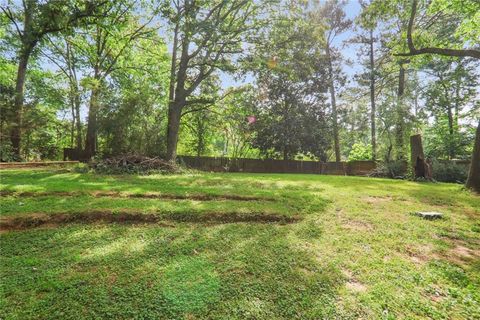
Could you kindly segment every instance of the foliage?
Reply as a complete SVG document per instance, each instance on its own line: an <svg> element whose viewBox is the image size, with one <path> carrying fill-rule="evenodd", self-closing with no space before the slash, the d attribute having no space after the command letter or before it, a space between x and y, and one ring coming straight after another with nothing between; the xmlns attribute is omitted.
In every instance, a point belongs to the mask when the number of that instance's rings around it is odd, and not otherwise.
<svg viewBox="0 0 480 320"><path fill-rule="evenodd" d="M370 160L372 157L372 150L371 145L368 145L360 143L355 143L352 147L349 154L348 159L348 161L365 160Z"/></svg>
<svg viewBox="0 0 480 320"><path fill-rule="evenodd" d="M265 36L265 41L257 47L256 56L267 63L260 64L256 70L258 75L257 120L254 126L256 133L253 145L258 148L263 155L269 157L283 157L283 159L291 159L296 155L301 153L325 160L329 142L328 118L325 111L326 107L324 94L327 89L327 84L325 80L325 60L320 57L321 43L318 32L318 26L314 24L308 25L301 22L294 15L290 17L281 17ZM319 46L311 47L316 42Z"/></svg>
<svg viewBox="0 0 480 320"><path fill-rule="evenodd" d="M461 165L451 161L433 161L432 166L432 172L433 178L437 181L444 182L459 183L463 184L466 180L468 175L468 167L465 165Z"/></svg>

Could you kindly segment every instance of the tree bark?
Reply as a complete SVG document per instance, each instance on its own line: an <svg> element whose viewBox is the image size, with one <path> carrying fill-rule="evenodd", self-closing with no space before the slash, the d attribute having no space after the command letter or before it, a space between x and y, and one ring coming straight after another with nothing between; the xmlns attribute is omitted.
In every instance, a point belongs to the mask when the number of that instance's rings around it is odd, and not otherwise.
<svg viewBox="0 0 480 320"><path fill-rule="evenodd" d="M466 183L466 187L480 194L480 119L477 128L475 142L471 160L470 168L468 178Z"/></svg>
<svg viewBox="0 0 480 320"><path fill-rule="evenodd" d="M173 83L170 84L170 89L169 96L173 98L169 103L167 134L167 153L166 157L168 161L174 162L176 160L178 139L181 115L183 109L186 104L187 94L185 87L185 85L187 78L187 73L189 57L188 50L189 52L189 40L187 36L183 37L181 47L181 52L178 70L176 69L176 65L173 60L171 68L172 68L171 77L173 77ZM175 58L178 50L174 50ZM172 54L172 59L174 58Z"/></svg>
<svg viewBox="0 0 480 320"><path fill-rule="evenodd" d="M337 112L334 83L333 68L332 59L330 49L330 47L327 43L326 49L326 53L328 61L329 83L329 89L331 97L332 113L333 128L334 140L334 147L336 163L341 161L339 138Z"/></svg>
<svg viewBox="0 0 480 320"><path fill-rule="evenodd" d="M428 180L432 180L432 175L431 168L430 164L426 161L423 149L422 138L420 134L410 136L411 156L411 162L412 170L414 174L414 178L424 178Z"/></svg>
<svg viewBox="0 0 480 320"><path fill-rule="evenodd" d="M91 92L90 102L89 107L88 120L86 137L85 148L85 156L89 159L95 155L96 151L96 142L97 120L98 102L98 98L99 92L97 88L93 88Z"/></svg>
<svg viewBox="0 0 480 320"><path fill-rule="evenodd" d="M179 129L180 126L181 110L174 101L169 104L168 115L167 141L167 161L175 161L177 154L177 148Z"/></svg>
<svg viewBox="0 0 480 320"><path fill-rule="evenodd" d="M375 161L376 159L376 116L375 93L375 76L374 53L374 47L373 30L370 30L370 37L369 41L370 47L370 89L371 111L371 133L372 155L372 160Z"/></svg>
<svg viewBox="0 0 480 320"><path fill-rule="evenodd" d="M454 160L455 156L455 150L454 123L454 119L453 115L452 108L449 103L447 110L448 119L449 135L450 136L449 143L449 158Z"/></svg>
<svg viewBox="0 0 480 320"><path fill-rule="evenodd" d="M80 97L80 93L77 80L76 69L74 54L70 47L70 41L65 41L66 48L65 59L67 64L68 72L68 76L70 83L70 90L72 97L72 102L73 104L72 109L72 113L74 117L73 121L74 121L76 129L76 150L82 150L82 135L80 115L80 103L81 105Z"/></svg>
<svg viewBox="0 0 480 320"><path fill-rule="evenodd" d="M75 105L76 127L76 149L78 150L82 150L82 132L80 114L80 98L78 90L78 87L77 87L74 100Z"/></svg>
<svg viewBox="0 0 480 320"><path fill-rule="evenodd" d="M23 119L23 111L24 95L25 81L28 63L33 47L33 45L29 44L24 44L21 50L19 59L15 91L15 97L13 109L13 115L11 133L11 142L14 155L17 159L21 159L21 138Z"/></svg>
<svg viewBox="0 0 480 320"><path fill-rule="evenodd" d="M397 101L397 106L396 110L397 114L396 135L395 136L397 151L397 160L404 160L405 154L404 147L405 149L404 140L404 126L405 116L404 111L403 100L405 88L405 69L402 62L400 63L399 76L398 92Z"/></svg>
<svg viewBox="0 0 480 320"><path fill-rule="evenodd" d="M75 133L75 126L76 118L75 111L74 98L72 93L70 91L70 103L72 116L71 125L71 138L70 147L73 148L74 148Z"/></svg>

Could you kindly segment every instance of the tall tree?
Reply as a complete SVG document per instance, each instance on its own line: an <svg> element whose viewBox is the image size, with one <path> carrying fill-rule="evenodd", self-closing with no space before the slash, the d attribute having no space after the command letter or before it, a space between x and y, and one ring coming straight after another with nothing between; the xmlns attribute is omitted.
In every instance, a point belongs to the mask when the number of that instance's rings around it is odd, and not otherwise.
<svg viewBox="0 0 480 320"><path fill-rule="evenodd" d="M0 7L3 12L8 18L12 24L19 41L18 58L18 68L15 89L15 98L13 108L13 114L11 134L11 140L13 151L18 159L20 156L24 95L25 81L29 60L36 46L43 40L46 35L55 33L66 29L77 23L82 19L94 15L99 6L103 5L103 2L86 1L64 0L41 2L34 0L25 0L20 7L15 5L10 0L6 6Z"/></svg>
<svg viewBox="0 0 480 320"><path fill-rule="evenodd" d="M478 40L480 36L480 28L478 28L478 12L480 12L480 2L473 0L440 0L429 2L423 2L419 4L418 0L411 0L410 5L406 5L400 0L375 0L370 7L377 13L377 19L388 19L400 4L409 15L406 30L402 30L405 37L397 37L397 56L438 55L452 57L471 57L480 60L480 50L473 48L464 49L468 45L474 42L478 47ZM480 139L480 130L477 130L468 180L466 185L475 191L480 191L480 170L478 170L480 154L478 143ZM414 28L419 11L423 12L421 18L425 32L420 31L414 32ZM418 49L414 42L422 43L422 48ZM408 52L404 53L405 47L404 39L408 40L406 45ZM449 43L448 47L442 46L444 42Z"/></svg>
<svg viewBox="0 0 480 320"><path fill-rule="evenodd" d="M473 114L479 111L479 106L474 103L479 84L478 75L475 70L478 65L467 59L457 59L453 60L438 57L433 59L425 65L424 72L433 78L425 89L426 110L432 115L435 122L436 130L441 138L440 144L436 149L445 151L442 156L452 159L456 157L460 150L462 142L462 136L459 130L460 128L459 117L465 118L469 120L467 116L463 115L464 111L469 111L468 114Z"/></svg>
<svg viewBox="0 0 480 320"><path fill-rule="evenodd" d="M328 76L329 82L330 100L332 111L332 120L334 143L335 158L337 162L341 161L338 120L337 104L335 88L338 78L338 73L334 66L335 62L341 62L341 57L339 52L335 46L335 41L337 36L349 29L353 22L345 17L344 7L346 4L346 0L327 0L320 8L317 17L323 21L326 27L325 36L325 52L328 64Z"/></svg>
<svg viewBox="0 0 480 320"><path fill-rule="evenodd" d="M199 1L187 0L174 1L172 10L165 10L165 14L173 26L173 40L171 74L169 96L167 140L167 159L173 161L176 157L178 139L182 110L190 105L200 103L199 99L195 97L195 92L201 83L210 77L217 69L228 72L234 70L233 59L245 51L243 45L248 34L259 27L255 20L259 17L260 4L250 0L203 0ZM267 5L268 1L261 5Z"/></svg>
<svg viewBox="0 0 480 320"><path fill-rule="evenodd" d="M374 35L376 24L369 19L366 19L360 14L358 24L364 31L354 38L353 41L364 45L368 56L368 75L370 99L370 119L372 156L372 160L377 159L377 149L376 116L376 82L377 74L376 69L375 52L376 54L375 44L378 40ZM362 1L360 3L364 11L367 6L367 3Z"/></svg>
<svg viewBox="0 0 480 320"><path fill-rule="evenodd" d="M259 99L257 106L258 119L254 126L256 133L254 144L262 154L268 157L281 157L286 160L293 159L297 154L309 155L326 161L326 152L329 145L330 132L327 124L325 96L328 86L326 79L328 62L324 56L323 29L316 15L308 16L305 24L298 18L299 13L278 18L265 35L265 41L257 47L258 64L256 70Z"/></svg>
<svg viewBox="0 0 480 320"><path fill-rule="evenodd" d="M82 125L80 116L81 100L81 93L79 81L77 74L79 66L79 59L77 56L76 48L71 44L72 38L68 35L64 35L53 39L51 37L47 37L48 41L47 46L50 50L43 54L49 61L57 66L68 81L69 88L68 93L72 119L71 124L71 144L73 148L75 140L75 148L78 150L82 150L82 141L83 137L82 132Z"/></svg>
<svg viewBox="0 0 480 320"><path fill-rule="evenodd" d="M133 9L135 2L128 0L112 2L102 8L103 17L93 26L87 29L88 36L83 39L78 39L77 46L79 50L83 50L87 56L88 62L91 68L91 75L84 82L90 90L90 97L88 105L88 114L86 135L85 142L85 157L90 158L96 154L97 122L97 117L101 104L101 97L102 91L105 87L107 77L113 72L120 67L120 63L122 58L131 47L133 42L137 41L141 37L150 35L155 33L155 29L149 26L154 16L153 14L145 19L141 21L140 16L136 15Z"/></svg>

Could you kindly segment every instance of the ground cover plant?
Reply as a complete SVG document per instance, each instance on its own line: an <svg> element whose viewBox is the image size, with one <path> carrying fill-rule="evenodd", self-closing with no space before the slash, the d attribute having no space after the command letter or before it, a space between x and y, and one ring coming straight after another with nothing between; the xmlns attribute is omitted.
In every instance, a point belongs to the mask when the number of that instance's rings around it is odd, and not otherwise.
<svg viewBox="0 0 480 320"><path fill-rule="evenodd" d="M480 316L480 199L456 184L424 183L373 178L283 174L195 173L180 175L106 175L42 169L38 170L7 170L1 172L1 288L0 319L334 319L474 319ZM423 220L411 213L419 210L444 212L444 219L431 221Z"/></svg>

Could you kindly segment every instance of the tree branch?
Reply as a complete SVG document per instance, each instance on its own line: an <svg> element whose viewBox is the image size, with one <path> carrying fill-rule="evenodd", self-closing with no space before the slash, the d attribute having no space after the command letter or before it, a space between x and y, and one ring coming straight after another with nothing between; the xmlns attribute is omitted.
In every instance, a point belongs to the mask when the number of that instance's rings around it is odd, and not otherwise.
<svg viewBox="0 0 480 320"><path fill-rule="evenodd" d="M412 8L411 13L408 24L407 31L407 44L410 52L404 53L398 53L393 55L398 56L413 56L425 54L434 54L453 57L472 57L480 60L480 50L472 49L453 49L449 48L427 47L418 49L414 46L412 34L413 30L414 22L417 10L418 4L418 0L412 0Z"/></svg>

